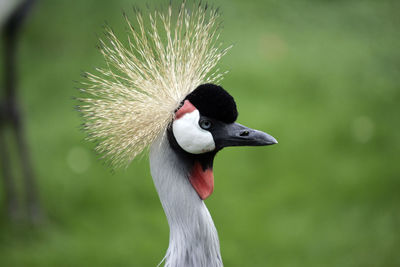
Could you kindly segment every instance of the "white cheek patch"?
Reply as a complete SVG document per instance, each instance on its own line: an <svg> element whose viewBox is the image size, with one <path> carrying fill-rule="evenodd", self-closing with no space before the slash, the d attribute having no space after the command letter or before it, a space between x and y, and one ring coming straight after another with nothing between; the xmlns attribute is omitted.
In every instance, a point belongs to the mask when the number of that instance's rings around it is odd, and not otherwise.
<svg viewBox="0 0 400 267"><path fill-rule="evenodd" d="M203 129L199 126L200 113L197 109L193 111L185 114L181 117L173 122L172 128L174 136L177 142L182 149L189 153L194 154L199 154L211 151L215 149L215 143L212 135L210 132Z"/></svg>

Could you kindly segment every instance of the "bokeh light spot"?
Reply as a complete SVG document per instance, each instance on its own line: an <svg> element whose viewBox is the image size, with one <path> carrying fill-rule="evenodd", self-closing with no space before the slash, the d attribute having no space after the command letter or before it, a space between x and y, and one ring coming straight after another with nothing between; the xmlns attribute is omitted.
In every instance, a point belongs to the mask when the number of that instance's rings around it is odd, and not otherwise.
<svg viewBox="0 0 400 267"><path fill-rule="evenodd" d="M87 150L81 147L73 147L68 153L67 157L67 161L68 165L72 171L79 174L83 173L87 171L90 165L90 161L89 154Z"/></svg>
<svg viewBox="0 0 400 267"><path fill-rule="evenodd" d="M369 117L365 116L363 116L356 118L353 122L352 127L352 131L354 139L358 142L363 143L367 143L373 137L374 131L374 123Z"/></svg>
<svg viewBox="0 0 400 267"><path fill-rule="evenodd" d="M259 42L259 51L260 55L269 60L280 60L286 55L287 51L287 45L285 41L277 34L269 34L265 33L260 37Z"/></svg>

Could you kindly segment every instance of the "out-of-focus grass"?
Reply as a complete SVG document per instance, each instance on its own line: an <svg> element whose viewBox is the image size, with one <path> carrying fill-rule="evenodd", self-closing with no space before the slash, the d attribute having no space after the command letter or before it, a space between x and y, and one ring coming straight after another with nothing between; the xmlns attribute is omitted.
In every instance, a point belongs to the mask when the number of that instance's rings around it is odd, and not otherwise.
<svg viewBox="0 0 400 267"><path fill-rule="evenodd" d="M239 122L268 132L278 138L279 145L265 148L230 148L218 153L215 164L215 193L206 201L220 234L222 254L226 266L400 266L400 230L399 158L400 144L400 68L399 3L395 1L239 1L220 0L214 4L221 7L224 26L222 39L228 44L235 44L220 66L230 70L222 84L236 99L240 111ZM81 121L73 108L72 96L77 95L73 81L79 79L80 71L102 66L102 58L95 48L102 24L106 21L121 33L125 26L120 9L130 9L132 1L44 1L39 2L23 37L20 51L21 93L28 125L28 133L40 186L41 199L48 215L47 223L38 229L1 222L0 228L0 266L154 266L162 259L168 244L168 227L150 176L146 157L136 161L126 170L112 174L97 160L91 145L83 141L84 134L77 129Z"/></svg>

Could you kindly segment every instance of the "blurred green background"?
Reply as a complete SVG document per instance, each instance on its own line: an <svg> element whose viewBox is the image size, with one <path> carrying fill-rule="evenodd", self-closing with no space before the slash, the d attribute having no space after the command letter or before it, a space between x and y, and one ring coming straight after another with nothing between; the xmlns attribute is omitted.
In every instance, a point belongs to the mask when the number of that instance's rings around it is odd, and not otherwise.
<svg viewBox="0 0 400 267"><path fill-rule="evenodd" d="M223 259L226 266L350 266L400 266L400 120L400 1L333 1L222 0L209 2L221 8L223 24L222 41L234 45L219 66L230 71L221 83L236 99L239 110L239 122L268 132L278 139L279 145L263 148L229 148L219 153L215 162L215 192L206 202L219 232ZM73 80L80 80L80 73L103 65L103 58L95 47L105 21L123 35L125 27L122 10L130 10L137 0L96 0L74 1L40 0L26 23L19 50L20 96L26 116L28 136L39 185L41 202L47 217L44 223L35 227L22 223L12 223L7 220L2 204L0 222L0 266L157 266L167 250L169 229L149 172L147 156L134 161L128 169L112 173L96 158L92 145L84 141L84 133L79 130L80 118L73 108L76 103L70 97L78 95ZM4 203L3 185L0 184L0 201Z"/></svg>

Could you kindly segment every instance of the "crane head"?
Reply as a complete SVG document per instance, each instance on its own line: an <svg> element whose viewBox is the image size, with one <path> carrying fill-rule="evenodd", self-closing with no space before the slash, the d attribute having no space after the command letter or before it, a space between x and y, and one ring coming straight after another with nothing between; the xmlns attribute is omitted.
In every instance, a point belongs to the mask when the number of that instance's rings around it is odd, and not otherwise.
<svg viewBox="0 0 400 267"><path fill-rule="evenodd" d="M87 133L87 139L96 143L96 151L114 168L126 166L147 147L157 142L167 131L170 144L180 153L194 162L201 162L202 168L198 168L199 173L210 169L214 155L223 148L229 146L258 146L275 144L276 140L268 134L248 128L235 122L238 115L235 102L232 96L221 87L214 84L219 82L224 74L215 68L220 59L226 54L230 47L224 48L219 45L218 11L202 5L194 5L192 9L186 8L184 0L175 15L171 4L166 12L158 11L144 19L139 11L134 26L126 15L129 32L128 46L119 40L112 29L106 27L106 37L100 41L100 50L106 61L105 67L96 69L96 73L85 73L86 80L82 83L80 102L78 109L81 113L84 121L83 128Z"/></svg>
<svg viewBox="0 0 400 267"><path fill-rule="evenodd" d="M253 129L247 127L235 122L238 115L236 104L232 96L220 86L212 84L204 84L199 86L191 93L186 97L181 106L175 113L175 118L169 130L169 139L173 148L181 153L185 158L190 159L192 168L189 178L194 188L202 199L206 198L213 192L213 184L212 165L215 154L224 147L235 146L263 146L275 144L277 143L276 139L267 133Z"/></svg>

